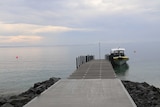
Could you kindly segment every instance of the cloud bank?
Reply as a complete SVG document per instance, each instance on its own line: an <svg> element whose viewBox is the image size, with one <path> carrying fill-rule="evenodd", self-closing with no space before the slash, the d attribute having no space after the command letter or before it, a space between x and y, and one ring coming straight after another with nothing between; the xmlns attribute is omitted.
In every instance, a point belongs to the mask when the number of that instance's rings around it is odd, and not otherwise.
<svg viewBox="0 0 160 107"><path fill-rule="evenodd" d="M52 26L50 25L46 26L42 25L26 24L12 24L0 23L0 42L3 43L19 43L17 42L21 43L26 42L31 43L35 43L39 42L45 38L45 36L43 36L46 32L46 34L51 33L53 37L54 36L59 33L73 31L83 30L85 29L80 29L67 27L61 26ZM46 36L47 38L47 35Z"/></svg>
<svg viewBox="0 0 160 107"><path fill-rule="evenodd" d="M144 40L153 41L158 40L160 32L160 1L158 0L97 0L1 0L0 3L0 35L1 37L0 42L4 44L9 42L6 40L11 41L11 37L12 38L16 36L22 39L14 39L22 42L20 43L27 42L22 38L31 38L27 41L32 41L31 37L33 37L33 40L38 42L44 44L51 43L49 44L60 43L65 42L65 43L73 41L76 43L82 43L82 41L88 43L88 41L84 38L90 38L94 42L100 41L104 41L108 42L115 41L115 39L124 41L146 41ZM54 42L50 41L53 40Z"/></svg>

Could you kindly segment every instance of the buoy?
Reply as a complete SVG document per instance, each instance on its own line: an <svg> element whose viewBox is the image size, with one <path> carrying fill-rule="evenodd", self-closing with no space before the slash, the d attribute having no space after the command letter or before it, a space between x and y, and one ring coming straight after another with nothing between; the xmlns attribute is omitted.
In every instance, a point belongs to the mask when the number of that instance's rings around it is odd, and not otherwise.
<svg viewBox="0 0 160 107"><path fill-rule="evenodd" d="M16 60L17 59L20 57L16 56Z"/></svg>

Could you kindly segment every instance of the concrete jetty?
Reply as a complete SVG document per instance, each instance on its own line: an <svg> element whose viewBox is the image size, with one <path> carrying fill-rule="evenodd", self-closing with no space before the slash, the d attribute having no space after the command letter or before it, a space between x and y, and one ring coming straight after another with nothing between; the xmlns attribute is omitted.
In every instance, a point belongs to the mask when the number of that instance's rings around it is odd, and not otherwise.
<svg viewBox="0 0 160 107"><path fill-rule="evenodd" d="M88 63L83 64L74 72L70 75L69 79L112 79L116 78L116 75L112 67L110 62L105 60L93 60Z"/></svg>
<svg viewBox="0 0 160 107"><path fill-rule="evenodd" d="M81 65L77 70L70 75L68 79L63 79L59 81L54 85L40 95L24 106L25 107L137 107L128 93L119 79L117 79L113 69L109 61L105 60L93 60Z"/></svg>

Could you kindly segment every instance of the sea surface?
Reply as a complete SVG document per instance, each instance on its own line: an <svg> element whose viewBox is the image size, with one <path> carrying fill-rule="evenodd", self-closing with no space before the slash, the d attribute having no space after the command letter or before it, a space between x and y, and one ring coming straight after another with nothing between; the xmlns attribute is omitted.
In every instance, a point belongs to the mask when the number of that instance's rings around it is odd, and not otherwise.
<svg viewBox="0 0 160 107"><path fill-rule="evenodd" d="M121 67L114 68L116 73L119 79L125 80L129 80L139 82L147 82L152 85L160 87L160 50L158 49L159 43L144 42L146 43L127 43L121 44L101 43L77 45L70 45L48 46L32 46L28 47L24 46L6 46L0 47L0 95L4 95L17 94L27 90L35 83L48 79L51 77L59 77L65 79L76 69L76 64L75 60L77 56L84 55L94 55L96 59L104 59L105 54L109 53L111 48L122 47L126 49L126 55L130 58L127 64Z"/></svg>

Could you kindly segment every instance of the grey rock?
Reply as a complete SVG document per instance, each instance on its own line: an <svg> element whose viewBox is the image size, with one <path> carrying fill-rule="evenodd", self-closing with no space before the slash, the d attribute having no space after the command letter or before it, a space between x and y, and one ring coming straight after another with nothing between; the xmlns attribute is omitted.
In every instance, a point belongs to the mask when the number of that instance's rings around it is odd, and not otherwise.
<svg viewBox="0 0 160 107"><path fill-rule="evenodd" d="M15 105L19 107L23 106L25 104L29 101L30 101L30 98L24 97L19 97L21 96L18 97L14 99L10 99L8 102L13 105Z"/></svg>
<svg viewBox="0 0 160 107"><path fill-rule="evenodd" d="M41 83L39 82L37 83L35 83L33 88L35 88L41 85Z"/></svg>
<svg viewBox="0 0 160 107"><path fill-rule="evenodd" d="M9 103L6 103L1 106L2 107L15 107Z"/></svg>
<svg viewBox="0 0 160 107"><path fill-rule="evenodd" d="M0 105L2 105L6 103L8 101L4 98L0 98Z"/></svg>
<svg viewBox="0 0 160 107"><path fill-rule="evenodd" d="M55 77L51 78L48 80L41 82L35 83L34 86L29 89L25 92L22 93L18 95L12 96L6 99L2 98L0 98L0 107L22 107L34 98L39 95L44 91L51 86L61 78L53 78Z"/></svg>
<svg viewBox="0 0 160 107"><path fill-rule="evenodd" d="M135 103L136 103L137 107L160 107L159 104L160 106L160 89L150 85L144 82L144 83L133 82L129 81L122 81L122 82L126 88L128 92L131 96Z"/></svg>

